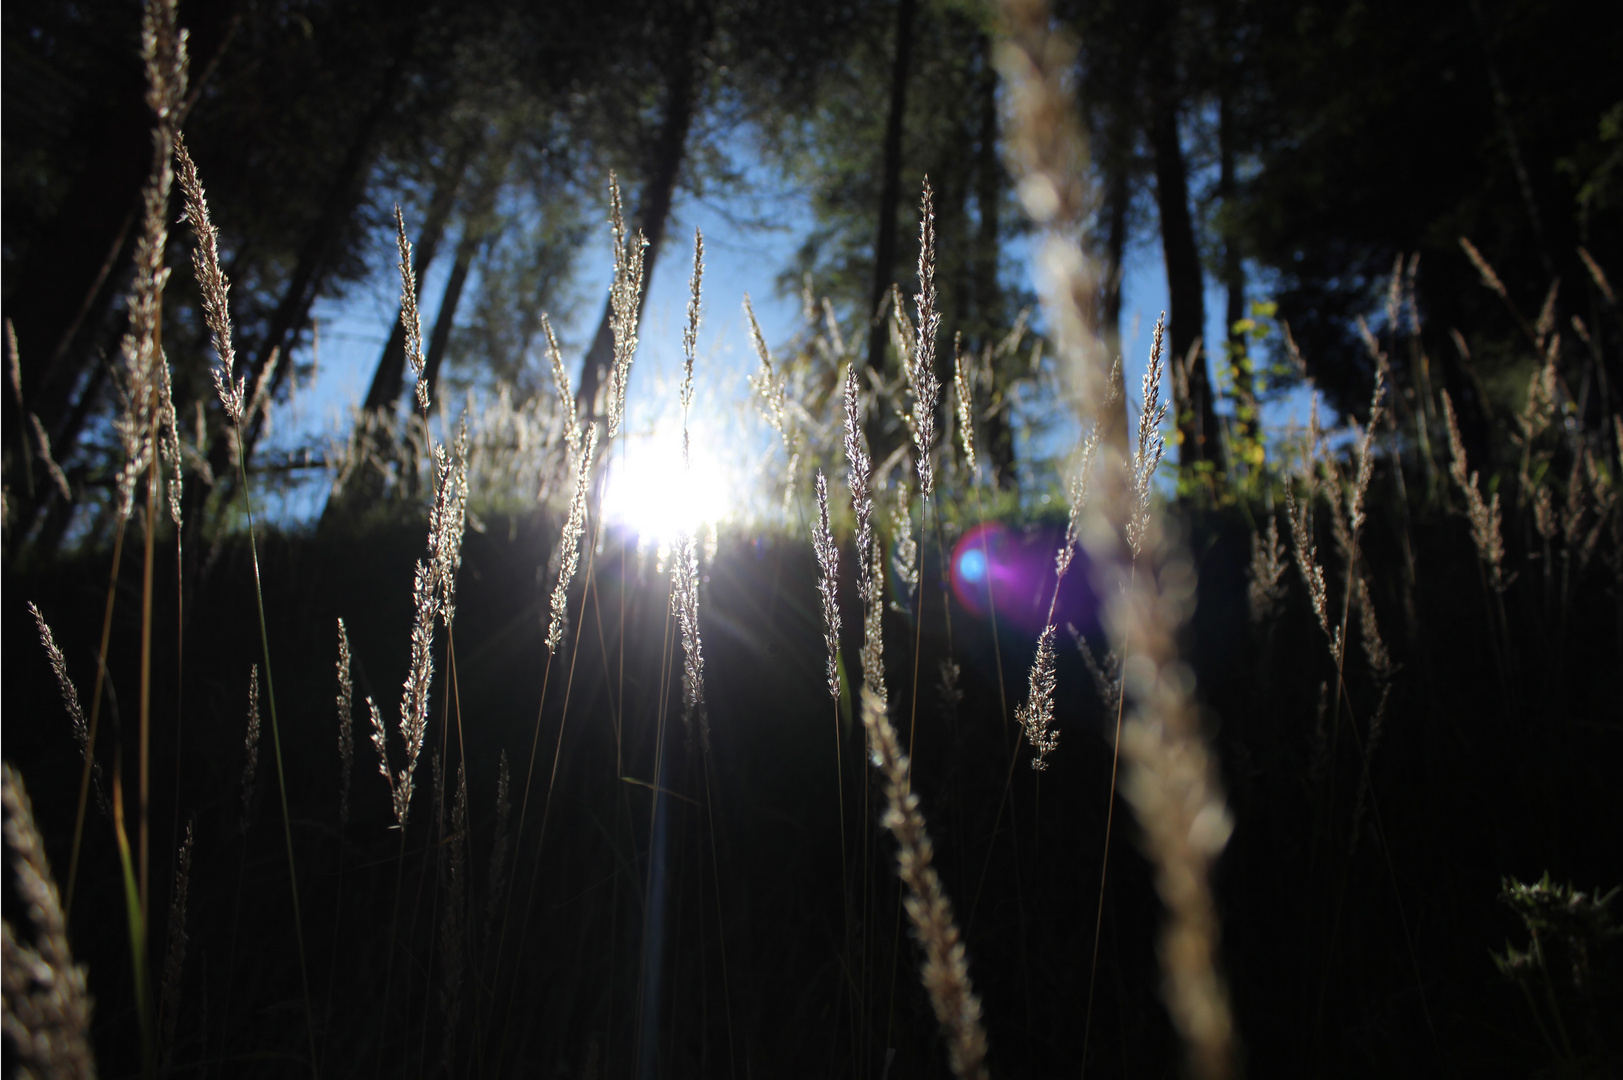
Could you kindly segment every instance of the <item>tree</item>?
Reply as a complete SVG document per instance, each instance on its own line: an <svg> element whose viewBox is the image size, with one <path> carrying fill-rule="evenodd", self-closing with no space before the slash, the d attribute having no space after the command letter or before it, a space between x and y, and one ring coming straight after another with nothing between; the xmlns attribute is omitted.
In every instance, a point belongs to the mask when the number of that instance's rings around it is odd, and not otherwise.
<svg viewBox="0 0 1623 1080"><path fill-rule="evenodd" d="M8 5L4 22L8 59L28 73L8 86L6 98L6 316L16 328L21 376L20 395L61 458L70 451L102 386L104 371L92 368L97 352L113 339L103 325L116 293L149 167L151 119L133 35L139 15L127 5L123 24L81 10L48 5ZM217 3L188 8L193 77L187 112L208 86L242 19L240 4ZM17 528L24 533L56 489L19 474L30 457L21 441L33 439L32 426L9 394L3 406L7 439L5 473L20 501ZM64 120L69 132L65 138L48 129ZM69 116L61 103L77 100L80 106Z"/></svg>
<svg viewBox="0 0 1623 1080"><path fill-rule="evenodd" d="M1568 7L1495 2L1452 6L1410 5L1384 0L1359 6L1270 2L1246 4L1248 95L1235 115L1236 131L1255 167L1238 188L1236 227L1250 258L1278 278L1280 315L1288 320L1316 382L1343 411L1359 411L1367 394L1370 364L1355 327L1354 316L1377 311L1396 255L1415 251L1423 257L1416 287L1427 334L1426 349L1441 371L1467 424L1483 422L1475 386L1448 338L1451 328L1466 334L1483 385L1494 385L1494 370L1530 361L1515 319L1481 280L1457 242L1467 236L1487 258L1530 323L1558 274L1557 325L1570 329L1573 314L1606 335L1605 302L1576 251L1580 243L1605 264L1623 247L1623 221L1617 198L1616 139L1603 134L1603 118L1619 104L1613 60L1623 46L1623 26L1615 19L1578 19ZM1585 424L1593 425L1621 404L1619 350L1608 343L1600 364L1566 333L1567 369L1575 383L1590 379Z"/></svg>
<svg viewBox="0 0 1623 1080"><path fill-rule="evenodd" d="M1157 201L1170 304L1169 337L1181 465L1186 469L1209 463L1217 474L1222 475L1223 461L1208 370L1205 336L1204 274L1189 204L1188 173L1179 135L1179 103L1170 78L1148 75L1151 99L1148 132L1153 154Z"/></svg>
<svg viewBox="0 0 1623 1080"><path fill-rule="evenodd" d="M765 153L810 191L817 223L779 285L798 286L806 273L852 325L849 337L862 345L868 368L891 382L900 376L889 351L889 293L895 284L908 304L917 284L917 196L927 175L935 191L938 283L943 319L937 351L938 377L945 385L952 380L953 341L961 335L965 353L995 359L999 388L1009 387L1027 373L1026 365L994 347L1008 335L1025 300L1006 278L1005 245L1018 225L1007 209L1010 190L997 139L996 80L990 61L989 29L980 10L948 3L919 3L910 13L897 2L859 5L848 17L857 39L840 60L820 70L810 106L766 130ZM1000 484L1014 484L1014 445L1006 396L999 409L983 399L982 450ZM900 416L886 408L870 416L869 439L880 461L907 436ZM911 28L905 50L893 40L904 24ZM891 120L900 114L900 138ZM888 189L894 168L896 195Z"/></svg>

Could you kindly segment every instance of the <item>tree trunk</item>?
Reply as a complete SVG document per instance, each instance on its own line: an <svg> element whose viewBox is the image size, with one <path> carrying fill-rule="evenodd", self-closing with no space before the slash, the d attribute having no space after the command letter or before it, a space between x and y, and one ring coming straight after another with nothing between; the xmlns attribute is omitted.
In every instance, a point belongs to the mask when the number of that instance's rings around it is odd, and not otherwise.
<svg viewBox="0 0 1623 1080"><path fill-rule="evenodd" d="M1228 350L1225 360L1234 386L1241 434L1249 443L1257 437L1259 420L1255 411L1255 387L1251 368L1237 363L1247 346L1244 335L1236 332L1235 327L1246 315L1246 280L1235 221L1227 220L1223 232L1223 276L1227 302L1225 328ZM1233 117L1229 94L1226 90L1219 98L1219 195L1225 215L1232 214L1235 207L1235 181Z"/></svg>
<svg viewBox="0 0 1623 1080"><path fill-rule="evenodd" d="M644 307L666 227L685 154L687 137L697 105L697 51L691 43L696 39L700 50L708 39L708 28L697 34L681 34L671 62L667 68L665 113L651 152L646 178L639 200L636 224L647 241L643 290L638 299L639 318ZM613 361L612 308L607 300L593 342L583 361L575 403L588 423L603 405L597 400Z"/></svg>
<svg viewBox="0 0 1623 1080"><path fill-rule="evenodd" d="M431 197L421 231L414 249L414 275L420 289L443 236L461 186L467 162L472 152L474 139L464 141L455 163L439 180ZM394 413L402 393L405 362L405 343L403 322L398 311L388 341L380 358L363 405L365 411Z"/></svg>
<svg viewBox="0 0 1623 1080"><path fill-rule="evenodd" d="M455 316L475 254L485 238L483 231L475 228L470 224L464 231L455 253L453 267L442 296L426 354L424 375L431 404L435 401L438 380L453 327Z"/></svg>
<svg viewBox="0 0 1623 1080"><path fill-rule="evenodd" d="M1188 202L1186 165L1179 140L1176 100L1170 90L1158 81L1154 84L1149 134L1153 152L1163 248L1168 283L1170 314L1170 354L1165 360L1174 373L1183 368L1187 379L1173 378L1180 444L1180 464L1186 467L1209 461L1220 475L1223 463L1205 357L1195 348L1202 338L1205 319L1202 269ZM1187 381L1187 400L1180 400L1179 384Z"/></svg>
<svg viewBox="0 0 1623 1080"><path fill-rule="evenodd" d="M882 153L881 191L878 207L878 225L874 253L874 267L869 306L864 316L872 320L869 336L868 365L874 371L882 371L889 337L888 320L877 315L891 288L894 279L897 239L897 216L900 200L900 177L902 165L903 132L916 0L898 0L890 95Z"/></svg>
<svg viewBox="0 0 1623 1080"><path fill-rule="evenodd" d="M981 39L981 77L976 159L975 199L979 218L974 265L974 297L980 348L992 348L1006 331L1003 293L998 278L1001 243L1000 206L1003 194L1004 168L998 148L999 118L997 100L998 79L992 57L992 42L987 36ZM1006 411L999 411L986 418L981 430L982 454L989 464L995 484L1010 489L1017 483L1013 434ZM986 400L983 396L978 404L984 408ZM1004 362L1016 365L1015 357Z"/></svg>
<svg viewBox="0 0 1623 1080"><path fill-rule="evenodd" d="M1104 339L1107 359L1114 365L1119 359L1123 366L1121 325L1124 260L1132 198L1131 169L1122 137L1113 149L1108 171L1105 212L1107 221L1105 261L1100 314L1100 331ZM1115 390L1120 401L1120 408L1111 412L1107 429L1101 433L1101 439L1126 461L1130 438L1125 388L1125 376L1118 369ZM1123 136L1127 136L1125 121L1114 125Z"/></svg>

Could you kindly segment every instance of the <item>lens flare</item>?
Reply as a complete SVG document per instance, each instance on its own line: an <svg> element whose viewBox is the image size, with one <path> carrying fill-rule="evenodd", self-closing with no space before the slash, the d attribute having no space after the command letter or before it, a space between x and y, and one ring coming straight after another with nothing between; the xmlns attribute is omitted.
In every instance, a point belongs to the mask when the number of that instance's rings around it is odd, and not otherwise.
<svg viewBox="0 0 1623 1080"><path fill-rule="evenodd" d="M951 558L951 583L956 600L972 613L986 618L995 612L999 624L1035 634L1045 625L1055 585L1055 554L1064 534L1062 527L1043 528L1024 535L1015 534L999 522L992 522L969 529L955 544ZM1060 587L1053 618L1058 626L1070 622L1084 629L1095 625L1097 604L1088 583L1089 571L1084 553L1079 552Z"/></svg>

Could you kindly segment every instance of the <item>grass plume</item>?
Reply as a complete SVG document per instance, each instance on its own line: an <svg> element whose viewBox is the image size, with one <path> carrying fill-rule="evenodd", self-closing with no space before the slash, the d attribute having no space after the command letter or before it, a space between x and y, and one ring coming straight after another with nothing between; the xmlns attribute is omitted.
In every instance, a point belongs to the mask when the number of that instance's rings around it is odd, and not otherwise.
<svg viewBox="0 0 1623 1080"><path fill-rule="evenodd" d="M906 891L904 904L916 938L924 954L920 975L947 1043L949 1062L955 1076L969 1080L988 1076L985 1068L986 1038L981 1022L981 1006L972 984L965 952L950 900L932 863L934 851L916 794L911 789L910 762L886 713L883 699L870 688L863 692L862 715L875 766L884 780L887 806L881 822L897 841L897 873Z"/></svg>
<svg viewBox="0 0 1623 1080"><path fill-rule="evenodd" d="M0 1024L15 1053L13 1066L22 1075L90 1080L97 1074L89 1043L92 1002L87 989L85 969L74 962L67 936L67 924L28 795L20 777L8 762L0 767L5 815L5 839L11 851L17 898L22 902L32 940L24 940L9 920L0 925L0 983L4 1006Z"/></svg>

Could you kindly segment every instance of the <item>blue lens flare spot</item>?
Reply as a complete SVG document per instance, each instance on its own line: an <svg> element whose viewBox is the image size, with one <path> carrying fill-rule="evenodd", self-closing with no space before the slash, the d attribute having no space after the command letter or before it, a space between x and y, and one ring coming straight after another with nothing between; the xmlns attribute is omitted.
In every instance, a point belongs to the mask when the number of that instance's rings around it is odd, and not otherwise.
<svg viewBox="0 0 1623 1080"><path fill-rule="evenodd" d="M1000 626L1036 635L1051 618L1057 627L1072 621L1085 629L1095 624L1096 603L1089 588L1086 554L1080 553L1056 591L1055 558L1066 534L1058 523L1019 533L996 521L975 526L959 537L950 561L953 593L958 602L975 615L988 618L995 614Z"/></svg>
<svg viewBox="0 0 1623 1080"><path fill-rule="evenodd" d="M961 553L958 563L958 573L965 582L978 583L985 579L987 568L987 561L985 553L978 549L972 549Z"/></svg>

